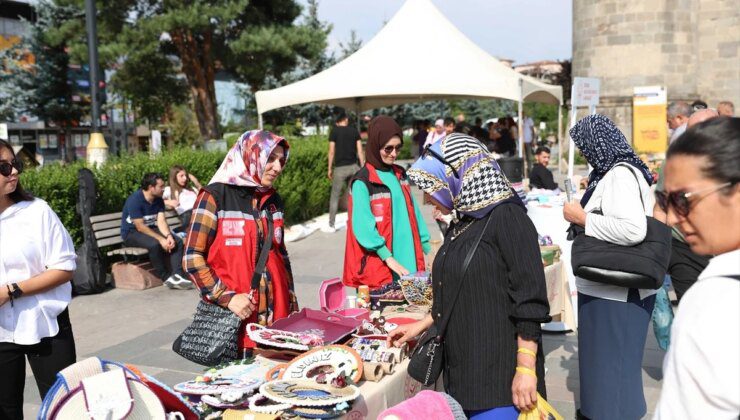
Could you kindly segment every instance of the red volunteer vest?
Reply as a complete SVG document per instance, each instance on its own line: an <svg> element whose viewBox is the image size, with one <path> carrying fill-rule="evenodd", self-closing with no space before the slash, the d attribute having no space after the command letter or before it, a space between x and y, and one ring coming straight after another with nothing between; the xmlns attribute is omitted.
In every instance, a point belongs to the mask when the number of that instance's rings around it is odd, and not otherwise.
<svg viewBox="0 0 740 420"><path fill-rule="evenodd" d="M366 250L357 241L352 228L352 217L353 199L350 191L348 206L347 236L345 254L343 278L343 283L348 286L355 287L366 285L372 289L376 289L392 281L392 272L375 252ZM385 239L387 248L392 252L393 235L392 226L392 207L390 191L388 187L384 185L377 174L376 169L367 162L364 167L357 172L351 181L351 185L356 181L364 182L367 186L370 196L371 211L375 217L377 231ZM420 271L425 269L425 261L410 189L405 172L400 166L394 165L393 170L401 185L412 230L416 260L416 269Z"/></svg>
<svg viewBox="0 0 740 420"><path fill-rule="evenodd" d="M283 203L277 192L261 198L257 212L259 218L255 220L253 204L253 189L222 184L213 184L204 188L214 197L217 204L218 230L208 252L207 263L218 278L231 290L241 293L249 293L252 288L252 277L261 247L262 240L258 226L258 222L263 232L268 228L267 211L271 214L273 221L273 240L266 264L266 275L268 282L268 294L259 296L259 308L246 322L257 322L258 313L265 313L267 325L290 314L294 297L292 292L293 286L292 276L289 270L289 263L283 245ZM254 347L254 343L245 336L240 340L241 347Z"/></svg>

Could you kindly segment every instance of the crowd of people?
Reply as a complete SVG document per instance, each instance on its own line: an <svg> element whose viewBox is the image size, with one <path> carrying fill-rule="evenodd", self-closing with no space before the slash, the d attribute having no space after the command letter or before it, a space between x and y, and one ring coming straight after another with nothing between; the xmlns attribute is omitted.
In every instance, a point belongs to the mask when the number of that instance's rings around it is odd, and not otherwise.
<svg viewBox="0 0 740 420"><path fill-rule="evenodd" d="M445 319L450 321L444 337L444 388L472 419L512 419L535 406L539 397L547 398L540 324L551 320L536 229L495 157L516 153L517 125L508 117L483 127L481 120L471 127L450 118L438 120L428 132L423 124L414 138L420 156L408 171L395 162L404 143L402 129L391 117L379 116L370 121L366 146L343 114L329 140L328 176L332 181L330 225L334 228L340 190L348 183L350 194L343 277L346 285L382 288L425 266L424 257L430 250L430 235L412 191L412 182L439 213L453 218L433 265L434 303L425 319L395 329L388 338L389 345L402 345ZM582 200L564 204L563 217L591 237L627 247L643 242L647 234L646 216L653 216L675 229L669 273L681 298L664 367L663 391L654 418L737 418L740 403L740 283L740 119L722 114L734 112L730 103L722 103L716 112L705 105L678 103L668 107L668 123L674 131L657 189L652 175L614 123L604 115L585 116L569 133L592 168ZM197 288L203 301L229 310L243 321L267 325L298 310L290 262L284 240L284 203L273 185L289 162L290 147L286 139L266 131L254 130L243 133L206 186L180 166L171 168L168 188L161 174L144 174L140 187L125 200L120 231L125 245L146 248L156 273L170 288ZM6 376L0 383L0 418L22 418L25 359L29 361L41 396L45 394L59 370L75 361L76 355L68 309L76 255L72 240L51 207L23 190L18 176L24 170L9 144L0 140L0 369ZM622 287L578 277L578 346L581 419L640 419L647 411L640 368L656 290ZM558 188L548 170L549 148L536 146L533 122L521 125L532 132L527 147L537 162L531 172L534 187ZM186 227L184 240L169 228L164 215L166 207L175 209ZM241 329L238 345L243 354L250 354L255 345ZM459 290L460 305L448 290Z"/></svg>

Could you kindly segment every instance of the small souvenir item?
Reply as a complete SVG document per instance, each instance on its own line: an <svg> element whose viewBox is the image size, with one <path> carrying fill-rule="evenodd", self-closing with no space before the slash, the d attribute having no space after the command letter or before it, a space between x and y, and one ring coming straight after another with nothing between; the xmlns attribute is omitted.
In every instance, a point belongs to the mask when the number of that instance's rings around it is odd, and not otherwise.
<svg viewBox="0 0 740 420"><path fill-rule="evenodd" d="M309 348L323 345L323 339L316 334L306 333L298 333L267 328L255 323L249 323L246 328L249 338L257 343L272 347L285 348L302 351L308 350Z"/></svg>
<svg viewBox="0 0 740 420"><path fill-rule="evenodd" d="M343 388L336 388L332 386L319 384L313 381L299 380L280 380L266 383L260 387L260 393L270 399L277 402L302 407L331 406L341 403L355 400L360 394L359 388L353 385L349 385Z"/></svg>
<svg viewBox="0 0 740 420"><path fill-rule="evenodd" d="M422 306L431 306L432 302L432 288L431 277L427 272L421 271L401 277L399 281L403 295L410 304Z"/></svg>
<svg viewBox="0 0 740 420"><path fill-rule="evenodd" d="M204 376L208 375L214 378L230 378L239 379L247 381L254 379L263 380L267 372L273 369L278 363L265 358L253 358L255 359L236 360L209 370Z"/></svg>
<svg viewBox="0 0 740 420"><path fill-rule="evenodd" d="M329 374L335 377L342 375L350 378L356 384L362 377L362 360L359 354L350 347L342 345L331 345L316 348L292 360L285 368L279 378L289 380L312 379L322 373Z"/></svg>
<svg viewBox="0 0 740 420"><path fill-rule="evenodd" d="M209 380L205 381L205 377L200 377L200 382L198 379L181 383L174 386L175 391L185 394L192 395L219 395L224 392L231 391L240 391L244 393L249 393L256 389L263 381L259 379L254 379L249 381L245 381L229 378Z"/></svg>
<svg viewBox="0 0 740 420"><path fill-rule="evenodd" d="M249 398L249 409L253 411L258 413L269 414L276 414L288 409L293 406L290 404L284 404L273 401L268 398L260 393L256 393L256 394Z"/></svg>
<svg viewBox="0 0 740 420"><path fill-rule="evenodd" d="M247 394L241 391L226 391L217 396L211 395L203 395L200 400L213 407L221 409L246 407L248 404Z"/></svg>

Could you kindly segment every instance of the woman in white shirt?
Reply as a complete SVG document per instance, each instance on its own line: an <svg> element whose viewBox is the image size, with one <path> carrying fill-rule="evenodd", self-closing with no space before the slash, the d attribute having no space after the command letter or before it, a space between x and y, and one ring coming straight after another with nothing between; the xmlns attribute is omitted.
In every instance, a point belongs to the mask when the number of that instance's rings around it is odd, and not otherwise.
<svg viewBox="0 0 740 420"><path fill-rule="evenodd" d="M43 200L34 198L23 190L18 179L23 165L16 157L10 144L0 139L0 373L0 419L23 419L23 397L27 358L31 367L42 399L53 383L57 372L75 362L75 346L67 307L71 298L70 280L76 267L74 246L70 237L57 216Z"/></svg>
<svg viewBox="0 0 740 420"><path fill-rule="evenodd" d="M577 278L578 300L578 326L580 397L579 418L604 419L638 419L645 415L647 408L644 397L641 370L643 352L655 299L656 290L630 289ZM652 176L646 165L639 159L615 124L604 115L591 115L579 121L570 133L576 145L593 168L585 194L580 202L567 203L564 207L564 219L585 228L585 234L612 243L626 246L635 245L643 241L647 232L646 215L652 215L654 200L650 190Z"/></svg>
<svg viewBox="0 0 740 420"><path fill-rule="evenodd" d="M740 137L740 118L720 117L701 123L689 129L670 146L665 165L665 191L656 194L658 204L667 214L667 223L679 228L693 252L703 255L715 255L683 297L672 327L670 348L664 361L662 393L656 409L655 419L737 419L740 414Z"/></svg>
<svg viewBox="0 0 740 420"><path fill-rule="evenodd" d="M179 165L175 165L170 168L169 175L169 185L164 189L163 198L167 206L175 209L180 217L183 229L186 229L189 225L192 212L201 185L198 180L194 175L187 172L185 168Z"/></svg>

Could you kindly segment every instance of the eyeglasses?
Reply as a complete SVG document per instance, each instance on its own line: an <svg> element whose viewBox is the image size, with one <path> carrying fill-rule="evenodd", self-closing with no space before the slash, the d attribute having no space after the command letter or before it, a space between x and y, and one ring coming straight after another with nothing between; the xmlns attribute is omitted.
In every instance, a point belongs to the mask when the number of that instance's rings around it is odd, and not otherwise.
<svg viewBox="0 0 740 420"><path fill-rule="evenodd" d="M396 146L387 146L382 149L385 153L385 154L389 155L395 150L398 154L404 145L400 144Z"/></svg>
<svg viewBox="0 0 740 420"><path fill-rule="evenodd" d="M680 192L682 191L668 193L661 191L656 191L655 194L657 203L662 210L667 213L669 207L673 207L677 214L683 217L687 217L690 211L692 206L713 193L732 185L732 182L728 182L698 191L692 192ZM692 201L692 197L698 197Z"/></svg>
<svg viewBox="0 0 740 420"><path fill-rule="evenodd" d="M448 161L431 149L431 145L427 145L424 149L422 154L422 158L425 158L428 154L451 169L455 177L459 179L459 175L455 168Z"/></svg>
<svg viewBox="0 0 740 420"><path fill-rule="evenodd" d="M23 169L23 162L17 159L12 160L14 161L8 162L0 162L0 175L7 177L11 175L13 168L17 169L18 174L22 173Z"/></svg>

